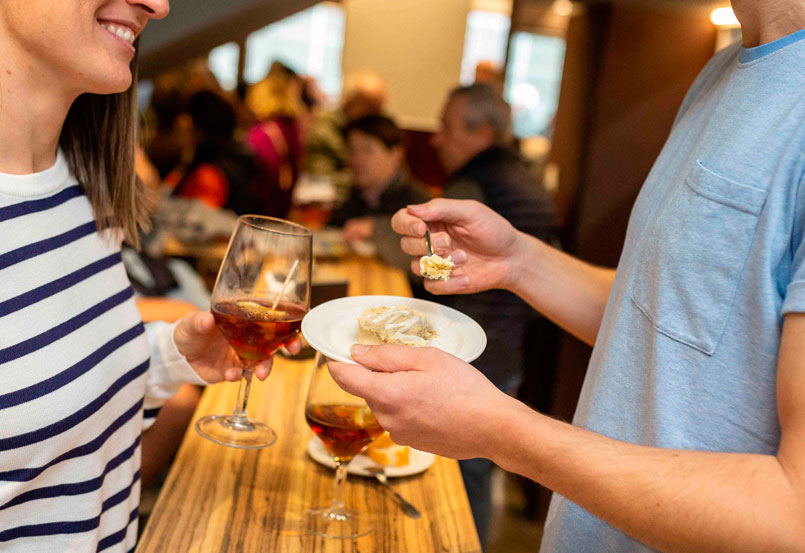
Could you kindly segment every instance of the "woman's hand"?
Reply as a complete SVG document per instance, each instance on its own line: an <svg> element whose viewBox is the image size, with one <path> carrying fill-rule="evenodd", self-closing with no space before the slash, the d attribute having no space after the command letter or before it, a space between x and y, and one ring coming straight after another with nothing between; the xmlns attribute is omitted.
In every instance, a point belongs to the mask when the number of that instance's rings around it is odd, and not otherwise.
<svg viewBox="0 0 805 553"><path fill-rule="evenodd" d="M181 319L174 332L174 340L180 353L184 356L201 378L208 382L213 383L225 380L230 381L240 380L243 367L232 348L216 326L214 318L210 312L200 311L190 314ZM261 380L265 380L270 373L273 359L269 359L257 365L254 374ZM294 355L301 350L301 342L297 339L285 347Z"/></svg>
<svg viewBox="0 0 805 553"><path fill-rule="evenodd" d="M374 217L367 216L367 217L354 218L346 221L343 230L343 236L345 241L349 243L365 241L369 241L374 237L375 227L375 221Z"/></svg>
<svg viewBox="0 0 805 553"><path fill-rule="evenodd" d="M499 390L477 370L467 363L436 348L420 348L396 345L366 346L354 345L351 352L352 358L363 366L328 360L328 367L334 379L343 389L365 399L380 423L397 443L457 459L493 456L495 446L492 437L506 410L514 401Z"/></svg>
<svg viewBox="0 0 805 553"><path fill-rule="evenodd" d="M392 219L392 229L402 236L401 247L406 253L416 256L428 255L424 238L426 225L430 228L434 252L442 256L451 255L456 266L447 282L425 279L425 289L435 294L473 293L496 288L511 289L516 279L512 266L520 241L520 233L505 219L483 204L470 200L435 199L423 204L410 206L397 212ZM412 270L417 274L421 274L418 257L412 263Z"/></svg>

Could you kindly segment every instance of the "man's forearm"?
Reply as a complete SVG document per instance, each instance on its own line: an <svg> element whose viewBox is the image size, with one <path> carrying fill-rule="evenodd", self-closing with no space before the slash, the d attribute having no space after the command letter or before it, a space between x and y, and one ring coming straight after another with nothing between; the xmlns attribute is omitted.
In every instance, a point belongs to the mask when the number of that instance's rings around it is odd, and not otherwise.
<svg viewBox="0 0 805 553"><path fill-rule="evenodd" d="M520 233L518 249L511 267L510 290L520 296L538 311L564 329L590 345L595 342L615 275L615 270L596 267L565 254L526 234Z"/></svg>
<svg viewBox="0 0 805 553"><path fill-rule="evenodd" d="M617 441L540 415L513 399L506 408L491 413L487 429L490 457L503 468L530 478L555 491L638 540L663 552L735 553L782 552L805 552L805 520L802 497L776 457L768 455L733 454L670 450L640 446Z"/></svg>

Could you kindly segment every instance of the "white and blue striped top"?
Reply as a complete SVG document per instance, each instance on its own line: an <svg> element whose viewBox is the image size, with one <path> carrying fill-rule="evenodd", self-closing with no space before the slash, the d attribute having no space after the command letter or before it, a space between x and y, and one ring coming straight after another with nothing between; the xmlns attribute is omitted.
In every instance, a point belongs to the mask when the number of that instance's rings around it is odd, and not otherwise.
<svg viewBox="0 0 805 553"><path fill-rule="evenodd" d="M0 549L5 553L117 551L128 552L136 542L141 432L152 423L160 406L185 382L203 383L175 348L172 324L142 324L121 259L118 233L97 233L90 205L60 152L53 168L31 175L0 175Z"/></svg>

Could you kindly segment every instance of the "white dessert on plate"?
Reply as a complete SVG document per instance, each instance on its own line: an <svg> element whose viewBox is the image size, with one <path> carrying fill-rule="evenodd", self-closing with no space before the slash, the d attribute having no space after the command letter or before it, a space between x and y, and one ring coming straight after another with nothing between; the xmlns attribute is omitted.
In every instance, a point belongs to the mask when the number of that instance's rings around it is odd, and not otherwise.
<svg viewBox="0 0 805 553"><path fill-rule="evenodd" d="M367 308L358 318L358 343L368 345L376 345L386 343L422 347L427 346L430 340L436 337L436 333L423 314L405 305Z"/></svg>

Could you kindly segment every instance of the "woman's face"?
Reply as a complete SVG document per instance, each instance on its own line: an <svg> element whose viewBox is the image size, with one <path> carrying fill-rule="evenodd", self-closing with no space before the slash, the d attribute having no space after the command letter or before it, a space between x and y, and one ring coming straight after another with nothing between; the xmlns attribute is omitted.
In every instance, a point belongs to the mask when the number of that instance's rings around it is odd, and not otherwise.
<svg viewBox="0 0 805 553"><path fill-rule="evenodd" d="M359 131L354 130L349 133L347 140L350 162L355 183L361 188L368 189L383 185L399 170L403 156L402 147L387 148L383 142L379 139Z"/></svg>
<svg viewBox="0 0 805 553"><path fill-rule="evenodd" d="M0 17L6 38L16 44L15 50L26 55L25 61L42 79L55 79L54 86L63 85L75 93L111 94L125 91L132 83L130 64L135 53L134 42L150 19L164 18L169 12L169 0L1 0L0 5Z"/></svg>

